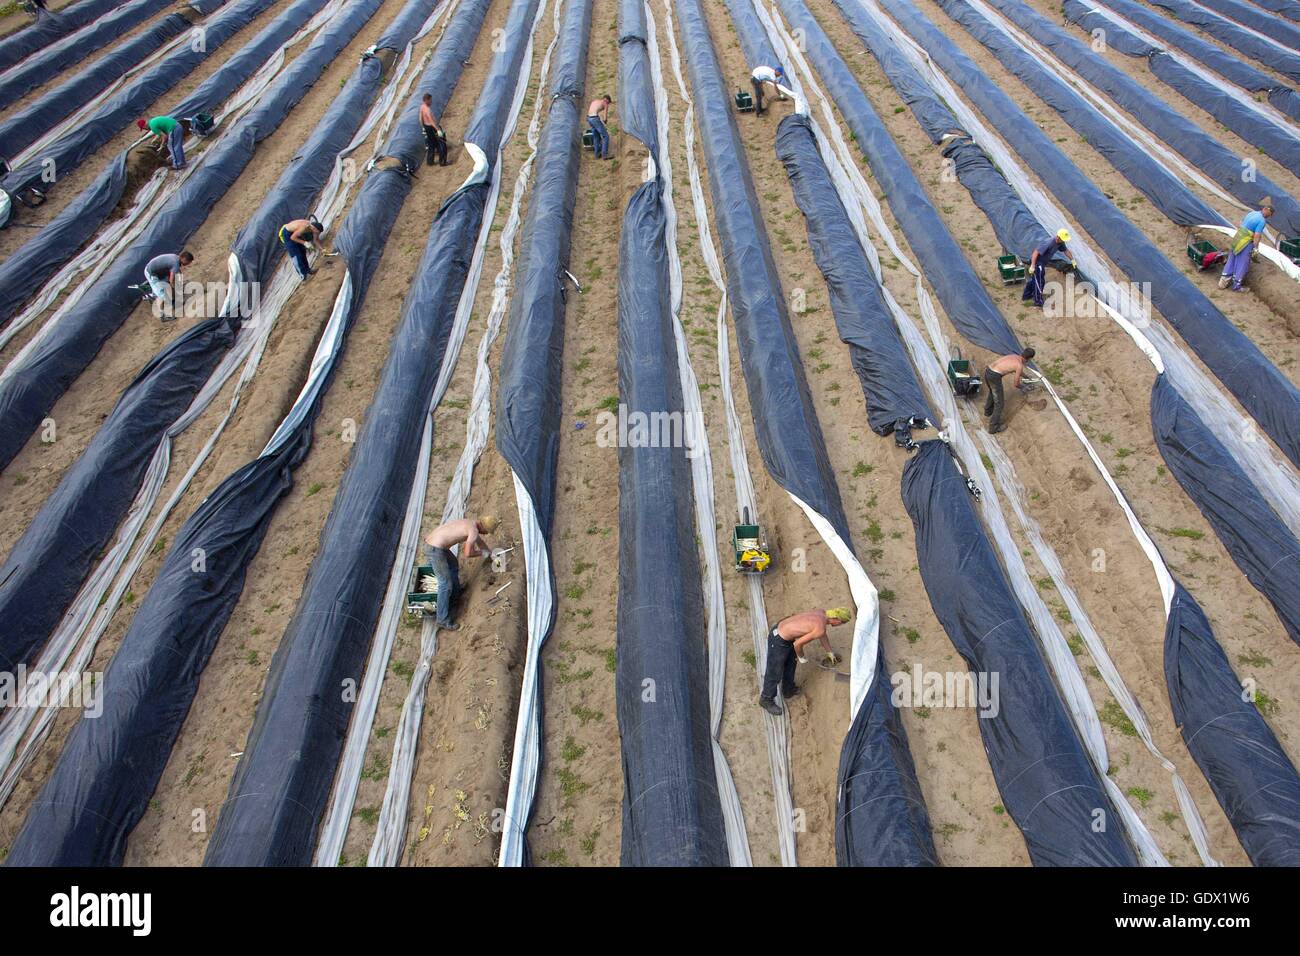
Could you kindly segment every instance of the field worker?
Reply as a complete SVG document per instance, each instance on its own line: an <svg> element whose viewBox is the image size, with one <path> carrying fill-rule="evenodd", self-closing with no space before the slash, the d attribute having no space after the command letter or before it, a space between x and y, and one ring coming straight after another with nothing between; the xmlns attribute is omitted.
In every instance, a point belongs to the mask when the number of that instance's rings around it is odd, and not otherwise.
<svg viewBox="0 0 1300 956"><path fill-rule="evenodd" d="M1002 419L1005 405L1004 386L1003 378L1010 374L1013 378L1013 386L1019 388L1021 383L1021 377L1026 363L1036 355L1034 348L1026 348L1022 353L1005 355L996 359L987 366L984 378L987 391L984 414L991 417L989 432L996 434L1006 429Z"/></svg>
<svg viewBox="0 0 1300 956"><path fill-rule="evenodd" d="M1247 274L1251 260L1263 239L1266 226L1266 220L1273 215L1272 199L1267 197L1261 201L1259 210L1248 213L1244 218L1242 224L1231 239L1229 252L1223 273L1219 280L1219 289L1227 289L1231 283L1232 291L1237 292L1243 291L1242 284Z"/></svg>
<svg viewBox="0 0 1300 956"><path fill-rule="evenodd" d="M437 625L444 630L458 630L459 626L451 622L451 604L459 590L459 565L455 550L460 544L462 556L468 558L475 556L490 557L491 551L484 536L492 534L498 528L499 520L491 516L482 516L477 519L463 518L446 523L434 529L426 538L426 563L432 566L437 580Z"/></svg>
<svg viewBox="0 0 1300 956"><path fill-rule="evenodd" d="M300 276L305 279L317 271L309 266L307 252L308 248L314 245L315 240L324 234L325 229L316 217L310 216L305 219L296 219L281 226L277 233L279 239L292 259Z"/></svg>
<svg viewBox="0 0 1300 956"><path fill-rule="evenodd" d="M166 302L170 300L175 282L179 279L182 267L194 262L192 254L186 250L178 254L160 254L150 259L144 270L148 291L144 284L130 287L143 293L146 300L155 299ZM161 318L165 321L176 316L164 314Z"/></svg>
<svg viewBox="0 0 1300 956"><path fill-rule="evenodd" d="M434 166L434 157L438 156L439 166L447 166L447 146L445 132L432 111L432 97L431 93L424 93L422 99L419 115L426 142L426 165Z"/></svg>
<svg viewBox="0 0 1300 956"><path fill-rule="evenodd" d="M610 139L606 125L608 121L608 109L612 102L611 96L606 94L594 100L589 105L587 120L593 135L593 148L596 159L610 158Z"/></svg>
<svg viewBox="0 0 1300 956"><path fill-rule="evenodd" d="M753 69L751 76L751 85L754 91L755 99L756 114L763 115L766 111L762 103L766 86L770 84L774 92L782 100L787 99L781 85L785 79L785 73L781 66L774 67L763 65Z"/></svg>
<svg viewBox="0 0 1300 956"><path fill-rule="evenodd" d="M1066 244L1070 241L1070 235L1067 229L1062 228L1054 235L1035 248L1030 259L1026 284L1021 301L1033 300L1036 306L1042 307L1044 302L1045 272L1046 265L1058 254L1069 255Z"/></svg>
<svg viewBox="0 0 1300 956"><path fill-rule="evenodd" d="M183 142L184 135L188 128L187 121L178 120L170 116L158 115L149 120L137 119L137 125L141 130L153 134L152 144L160 153L164 147L168 150L173 168L180 169L185 165Z"/></svg>
<svg viewBox="0 0 1300 956"><path fill-rule="evenodd" d="M786 617L771 629L768 635L766 667L759 702L762 709L777 717L783 712L775 697L779 684L783 698L788 699L800 692L795 682L796 662L807 663L802 651L813 641L820 641L826 652L826 663L831 666L839 665L840 659L832 650L827 637L827 626L837 626L851 621L852 613L847 607L811 610Z"/></svg>

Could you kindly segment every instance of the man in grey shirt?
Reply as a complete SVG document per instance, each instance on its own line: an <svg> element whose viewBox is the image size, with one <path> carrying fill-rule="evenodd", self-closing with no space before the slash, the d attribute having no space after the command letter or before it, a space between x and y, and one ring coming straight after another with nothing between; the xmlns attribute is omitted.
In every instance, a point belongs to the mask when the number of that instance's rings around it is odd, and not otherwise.
<svg viewBox="0 0 1300 956"><path fill-rule="evenodd" d="M184 251L178 254L171 253L158 255L152 258L145 267L145 277L151 294L146 294L146 299L157 299L165 301L170 299L172 287L182 268L193 262L193 257L190 252ZM134 286L134 288L144 291L144 286Z"/></svg>

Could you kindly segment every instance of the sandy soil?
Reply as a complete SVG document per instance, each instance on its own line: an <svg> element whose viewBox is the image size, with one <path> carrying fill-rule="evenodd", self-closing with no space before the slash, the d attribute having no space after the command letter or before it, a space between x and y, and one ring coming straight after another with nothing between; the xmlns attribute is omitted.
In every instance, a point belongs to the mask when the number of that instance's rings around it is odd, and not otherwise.
<svg viewBox="0 0 1300 956"><path fill-rule="evenodd" d="M33 17L21 9L19 3L5 4L6 9L12 6L11 10L0 15L0 39L9 36L35 22ZM51 11L58 12L78 0L53 0L46 4Z"/></svg>
<svg viewBox="0 0 1300 956"><path fill-rule="evenodd" d="M558 499L552 545L558 600L556 630L543 652L543 766L529 839L536 864L617 865L621 839L622 771L613 694L618 542L616 451L595 446L595 416L617 396L616 254L624 202L640 178L642 147L620 135L618 102L613 107L614 160L602 164L583 153L570 266L585 290L568 298ZM450 169L422 169L398 219L326 400L313 447L274 518L148 811L127 850L130 864L199 864L208 838L196 819L214 822L252 721L272 655L291 616L351 450L344 436L368 411L433 214L470 168L458 137L476 103L509 2L496 0L444 118L453 142ZM1292 758L1300 762L1300 660L1267 601L1251 587L1159 457L1149 428L1152 369L1119 330L1096 321L1050 322L995 280L993 230L960 184L943 181L940 157L830 0L808 0L1006 317L1054 381L1176 573L1203 605L1240 676L1257 679L1269 721ZM889 671L965 669L934 616L917 569L913 530L897 494L906 454L867 428L865 407L773 140L786 105L738 120L784 294L807 303L791 317L857 551L882 595L882 645ZM499 847L495 816L504 805L526 638L523 561L515 551L503 572L463 565L462 630L441 635L431 675L411 793L404 865L491 865ZM1245 865L1246 857L1172 723L1163 676L1163 618L1155 582L1119 508L1054 408L1011 396L1010 429L1000 437L1039 524L1153 728L1157 745L1180 769L1209 828L1212 852L1224 863ZM715 468L715 541L723 560L728 636L723 746L740 795L754 864L778 865L771 773L760 719L745 581L729 570L730 532L736 509L723 415L714 322L718 299L699 250L682 135L684 108L671 73L663 4L653 0L667 84L684 290L682 319L698 379ZM133 581L90 667L105 668L179 525L228 474L259 451L295 397L344 272L339 259L328 260L281 314L257 378ZM1023 840L1002 809L973 713L963 708L904 708L904 721L942 862L953 865L1027 865ZM1185 237L931 0L916 0L928 17L1018 101L1092 180L1282 368L1290 371L1300 353L1293 289L1262 266L1252 271L1250 295L1231 297L1185 263ZM0 479L0 554L9 549L146 359L179 332L138 309L56 407L60 441L27 447ZM778 557L763 586L768 617L846 602L845 576L793 501L768 477L758 452L732 328L731 371L761 521ZM847 686L818 668L800 668L803 695L791 702L792 770L800 865L833 865L836 770L849 715ZM1112 774L1173 863L1197 864L1168 778L1124 720L1025 537L1013 528L1029 570L1067 633L1105 727ZM388 0L258 155L203 227L194 279L224 280L224 250L401 3ZM498 244L538 87L535 79L505 156L502 192L470 324L446 397L437 411L423 530L438 523L463 442L477 355L501 258ZM392 739L419 650L419 622L405 620L389 663L342 863L364 866L386 784ZM519 540L513 481L492 437L475 471L468 512L501 517L497 545ZM595 0L586 94L618 93L617 0ZM72 720L64 714L0 816L0 858L57 757ZM1112 52L1107 58L1236 151L1247 146L1149 75L1146 64ZM724 3L709 3L706 13L727 81L739 86L749 70ZM165 498L229 405L229 388L176 444ZM56 191L36 221L45 222L133 138L127 133L108 145ZM274 8L235 37L162 101L177 101L268 23ZM919 315L911 280L878 242L888 287L909 314ZM1260 169L1297 195L1300 181L1262 156ZM549 9L537 33L533 73L552 34ZM0 255L11 253L28 230L0 232ZM962 343L944 317L944 332L982 365L991 357ZM489 607L487 598L509 581L508 601ZM505 328L488 357L496 374ZM1233 221L1240 211L1202 194ZM1093 571L1096 549L1106 552L1105 572ZM1056 21L1050 0L1029 0Z"/></svg>

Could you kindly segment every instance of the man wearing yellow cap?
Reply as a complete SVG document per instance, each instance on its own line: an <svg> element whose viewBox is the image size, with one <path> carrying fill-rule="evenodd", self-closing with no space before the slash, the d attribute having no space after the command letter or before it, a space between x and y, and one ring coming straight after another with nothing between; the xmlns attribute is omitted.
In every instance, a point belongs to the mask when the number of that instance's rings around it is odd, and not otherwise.
<svg viewBox="0 0 1300 956"><path fill-rule="evenodd" d="M439 627L446 630L458 630L458 625L451 622L451 605L459 590L458 561L455 551L459 544L463 557L470 558L475 556L490 557L491 550L484 536L494 532L500 522L493 516L483 516L476 519L466 517L448 522L432 530L425 540L426 548L425 561L432 567L437 580L437 622Z"/></svg>
<svg viewBox="0 0 1300 956"><path fill-rule="evenodd" d="M834 653L827 638L827 627L840 625L851 620L852 612L847 607L838 607L823 610L819 609L796 614L783 619L770 630L767 643L767 661L759 702L762 709L777 717L783 712L775 697L779 684L783 698L789 699L800 692L795 680L796 662L807 663L803 655L804 648L813 641L820 641L827 653L827 662L833 666L841 661Z"/></svg>
<svg viewBox="0 0 1300 956"><path fill-rule="evenodd" d="M1063 228L1034 249L1030 259L1025 289L1022 295L1022 301L1033 299L1036 306L1042 307L1045 293L1045 267L1057 254L1068 255L1066 245L1071 238L1067 229Z"/></svg>

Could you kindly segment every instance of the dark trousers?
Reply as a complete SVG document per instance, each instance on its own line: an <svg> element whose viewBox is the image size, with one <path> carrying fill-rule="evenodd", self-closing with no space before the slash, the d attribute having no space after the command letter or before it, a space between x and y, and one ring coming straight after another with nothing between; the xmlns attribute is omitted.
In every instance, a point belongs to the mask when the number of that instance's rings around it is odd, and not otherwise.
<svg viewBox="0 0 1300 956"><path fill-rule="evenodd" d="M796 689L795 677L797 661L793 643L781 637L775 625L769 632L767 644L767 659L761 694L764 699L774 699L779 685L784 696L789 697Z"/></svg>
<svg viewBox="0 0 1300 956"><path fill-rule="evenodd" d="M293 260L296 268L302 278L307 278L310 274L310 268L307 253L307 249L305 245L293 239L282 228L279 237L287 252Z"/></svg>
<svg viewBox="0 0 1300 956"><path fill-rule="evenodd" d="M604 123L598 116L588 115L587 120L593 134L593 151L596 159L603 159L609 156L610 150L610 138Z"/></svg>
<svg viewBox="0 0 1300 956"><path fill-rule="evenodd" d="M422 124L422 128L426 139L426 165L434 165L434 157L437 156L439 165L444 166L448 165L447 160L447 148L445 135L433 127Z"/></svg>
<svg viewBox="0 0 1300 956"><path fill-rule="evenodd" d="M984 379L986 390L986 400L984 410L986 416L991 415L990 429L999 429L1003 424L1004 400L1003 378L1001 374L986 368Z"/></svg>
<svg viewBox="0 0 1300 956"><path fill-rule="evenodd" d="M452 604L459 589L458 562L453 552L443 548L427 548L427 563L432 567L438 583L437 604L437 624L444 625L451 623L451 612Z"/></svg>
<svg viewBox="0 0 1300 956"><path fill-rule="evenodd" d="M754 92L754 96L756 113L761 114L764 112L763 100L764 88L765 83L751 77L751 85Z"/></svg>

